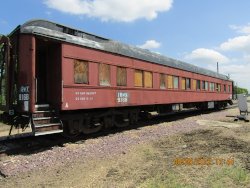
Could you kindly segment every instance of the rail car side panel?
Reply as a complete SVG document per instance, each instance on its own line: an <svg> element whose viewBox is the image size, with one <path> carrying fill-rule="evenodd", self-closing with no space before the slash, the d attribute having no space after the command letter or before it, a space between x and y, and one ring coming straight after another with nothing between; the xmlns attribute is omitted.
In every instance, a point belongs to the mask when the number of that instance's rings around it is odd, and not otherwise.
<svg viewBox="0 0 250 188"><path fill-rule="evenodd" d="M159 73L164 73L181 77L193 78L213 82L230 85L230 82L185 71L159 65L117 55L67 44L63 44L62 51L62 64L63 92L61 110L68 110L85 109L128 106L152 105L155 104L165 104L197 102L230 100L231 94L229 93L205 91L187 90L169 90L159 89ZM75 59L87 61L89 62L89 84L74 84L74 70L73 63ZM144 88L134 88L134 69L140 69L154 72L153 73L153 88L148 89ZM107 87L99 86L98 69L98 63L105 63L111 65L111 85ZM122 66L127 68L127 87L116 87L116 66Z"/></svg>

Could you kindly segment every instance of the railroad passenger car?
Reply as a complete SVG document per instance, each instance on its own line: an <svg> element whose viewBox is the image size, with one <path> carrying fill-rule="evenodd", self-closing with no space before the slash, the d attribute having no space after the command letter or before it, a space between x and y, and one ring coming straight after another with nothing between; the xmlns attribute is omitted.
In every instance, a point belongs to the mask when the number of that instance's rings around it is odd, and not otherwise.
<svg viewBox="0 0 250 188"><path fill-rule="evenodd" d="M0 74L1 110L8 114L16 127L20 126L31 125L31 135L40 135L64 132L74 135L82 132L87 134L98 131L103 128L125 126L135 123L140 115L146 115L150 112L166 113L184 108L197 108L201 109L225 107L227 103L231 103L233 86L233 82L227 76L145 50L78 30L45 20L33 20L17 27L9 36L2 36L0 40L1 54Z"/></svg>

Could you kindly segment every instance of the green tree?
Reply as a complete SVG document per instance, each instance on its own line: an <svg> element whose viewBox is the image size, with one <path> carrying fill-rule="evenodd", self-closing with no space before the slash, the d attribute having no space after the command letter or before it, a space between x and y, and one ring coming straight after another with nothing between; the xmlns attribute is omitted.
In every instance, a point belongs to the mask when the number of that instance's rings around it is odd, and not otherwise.
<svg viewBox="0 0 250 188"><path fill-rule="evenodd" d="M234 86L234 90L235 94L248 94L248 90L246 88L242 88L240 87Z"/></svg>

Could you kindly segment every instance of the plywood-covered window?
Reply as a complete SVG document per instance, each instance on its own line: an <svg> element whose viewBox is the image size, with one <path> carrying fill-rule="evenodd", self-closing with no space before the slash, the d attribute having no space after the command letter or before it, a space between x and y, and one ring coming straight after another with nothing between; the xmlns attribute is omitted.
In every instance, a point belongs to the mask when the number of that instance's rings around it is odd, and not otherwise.
<svg viewBox="0 0 250 188"><path fill-rule="evenodd" d="M144 71L144 87L147 88L153 88L153 73L152 72Z"/></svg>
<svg viewBox="0 0 250 188"><path fill-rule="evenodd" d="M160 74L160 88L162 89L166 89L167 83L167 76L164 74Z"/></svg>
<svg viewBox="0 0 250 188"><path fill-rule="evenodd" d="M88 76L89 78L88 72L89 74L88 62L84 61L76 60L74 60L74 83L77 84L87 84L89 83L89 79Z"/></svg>
<svg viewBox="0 0 250 188"><path fill-rule="evenodd" d="M134 70L134 86L137 87L143 87L143 71L141 70Z"/></svg>
<svg viewBox="0 0 250 188"><path fill-rule="evenodd" d="M191 82L190 78L186 78L186 89L191 89Z"/></svg>
<svg viewBox="0 0 250 188"><path fill-rule="evenodd" d="M173 78L174 83L173 81L174 90L175 89L179 89L179 77L175 76Z"/></svg>
<svg viewBox="0 0 250 188"><path fill-rule="evenodd" d="M182 78L181 81L181 88L182 90L186 90L186 78Z"/></svg>
<svg viewBox="0 0 250 188"><path fill-rule="evenodd" d="M197 80L193 80L193 89L196 90L197 86Z"/></svg>
<svg viewBox="0 0 250 188"><path fill-rule="evenodd" d="M167 77L168 81L167 86L168 84L168 89L173 89L173 76L172 75L168 75Z"/></svg>
<svg viewBox="0 0 250 188"><path fill-rule="evenodd" d="M111 84L111 76L110 71L111 73L110 69L110 65L104 64L99 64L99 84L102 86L110 86Z"/></svg>
<svg viewBox="0 0 250 188"><path fill-rule="evenodd" d="M127 72L126 68L122 67L117 67L117 86L127 86Z"/></svg>

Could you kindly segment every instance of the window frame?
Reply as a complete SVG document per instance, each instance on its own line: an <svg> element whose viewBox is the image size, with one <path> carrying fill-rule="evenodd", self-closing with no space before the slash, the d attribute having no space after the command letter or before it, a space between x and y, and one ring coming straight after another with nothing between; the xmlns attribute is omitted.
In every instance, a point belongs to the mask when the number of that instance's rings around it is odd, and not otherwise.
<svg viewBox="0 0 250 188"><path fill-rule="evenodd" d="M161 73L159 75L160 76L160 89L167 89L167 82L168 80L167 80L167 75L163 73ZM162 83L164 83L164 86L162 86ZM164 81L162 82L162 81Z"/></svg>
<svg viewBox="0 0 250 188"><path fill-rule="evenodd" d="M138 69L134 69L134 87L139 88L143 88L144 86L144 77L143 70ZM136 71L137 73L140 72L141 74L141 85L139 86L140 85L136 85Z"/></svg>
<svg viewBox="0 0 250 188"><path fill-rule="evenodd" d="M73 68L74 74L73 72L74 78L74 84L82 84L89 85L89 62L87 61L75 59L73 63L74 65L74 70ZM84 70L88 70L84 72L86 72L86 78L87 78L85 82L84 79L81 81L77 81L76 78L76 74L82 74L80 73L76 73L76 63L80 63L78 64L84 63L82 64L87 64L87 69ZM83 75L84 77L84 73L83 71Z"/></svg>
<svg viewBox="0 0 250 188"><path fill-rule="evenodd" d="M102 86L108 87L111 86L111 65L103 63L99 63L98 68L98 77L99 85ZM100 72L101 66L108 66L109 79L108 82L110 82L106 84L105 82L104 84L104 80L101 80L101 70Z"/></svg>
<svg viewBox="0 0 250 188"><path fill-rule="evenodd" d="M147 70L143 71L143 87L145 88L152 89L153 87L153 72L149 71L145 71ZM148 79L147 75L151 75L150 79L151 77L151 82L149 86L148 83L146 79Z"/></svg>
<svg viewBox="0 0 250 188"><path fill-rule="evenodd" d="M173 89L174 89L176 90L180 88L179 80L179 76L173 76ZM177 83L177 87L174 86L176 86L175 83ZM177 79L177 82L175 82L176 80L174 79Z"/></svg>
<svg viewBox="0 0 250 188"><path fill-rule="evenodd" d="M127 79L128 81L127 76L127 68L126 67L118 66L116 68L116 86L121 87L127 87ZM119 77L118 73L118 69L125 69L125 85L124 83L120 84L122 83L118 83L118 79L119 81L118 77Z"/></svg>

